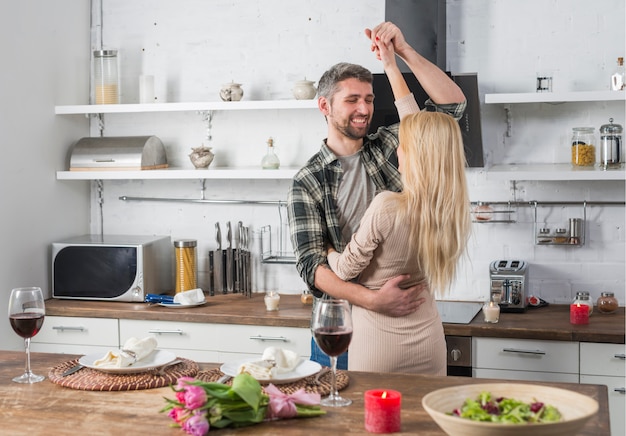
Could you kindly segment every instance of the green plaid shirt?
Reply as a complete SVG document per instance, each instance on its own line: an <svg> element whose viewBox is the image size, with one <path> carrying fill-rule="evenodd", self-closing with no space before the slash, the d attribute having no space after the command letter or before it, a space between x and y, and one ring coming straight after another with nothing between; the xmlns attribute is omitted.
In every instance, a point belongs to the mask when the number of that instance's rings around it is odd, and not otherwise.
<svg viewBox="0 0 626 436"><path fill-rule="evenodd" d="M326 253L326 246L329 241L337 251L343 251L347 241L342 241L336 202L339 185L343 171L336 157L324 141L320 149L294 177L288 196L287 207L291 238L297 262L296 266L300 275L317 297L321 296L321 291L314 287L314 274L317 267L322 264L327 264ZM374 183L377 192L385 190L400 192L402 187L400 175L397 169L397 155L399 124L379 128L377 132L366 137L360 154L367 173ZM429 99L426 103L426 110L444 112L449 114L458 120L462 117L466 106L465 102L458 104L435 105Z"/></svg>

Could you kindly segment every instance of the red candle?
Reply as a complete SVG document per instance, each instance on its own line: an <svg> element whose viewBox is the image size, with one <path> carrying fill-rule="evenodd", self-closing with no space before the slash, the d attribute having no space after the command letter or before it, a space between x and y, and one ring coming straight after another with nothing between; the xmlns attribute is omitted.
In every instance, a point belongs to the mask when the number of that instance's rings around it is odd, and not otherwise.
<svg viewBox="0 0 626 436"><path fill-rule="evenodd" d="M589 309L587 305L578 303L570 305L570 323L577 325L589 324Z"/></svg>
<svg viewBox="0 0 626 436"><path fill-rule="evenodd" d="M388 433L399 432L401 428L401 400L402 396L400 392L393 390L386 390L379 389L375 390L369 390L364 393L365 411L365 427L368 432L377 433Z"/></svg>

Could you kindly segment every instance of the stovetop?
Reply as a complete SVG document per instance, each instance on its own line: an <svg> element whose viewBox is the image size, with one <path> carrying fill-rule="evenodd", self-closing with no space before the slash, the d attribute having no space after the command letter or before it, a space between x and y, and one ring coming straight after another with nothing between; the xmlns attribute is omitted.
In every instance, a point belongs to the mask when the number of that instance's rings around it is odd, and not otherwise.
<svg viewBox="0 0 626 436"><path fill-rule="evenodd" d="M443 323L465 324L469 324L480 311L483 304L482 302L472 301L442 300L435 301L441 318Z"/></svg>

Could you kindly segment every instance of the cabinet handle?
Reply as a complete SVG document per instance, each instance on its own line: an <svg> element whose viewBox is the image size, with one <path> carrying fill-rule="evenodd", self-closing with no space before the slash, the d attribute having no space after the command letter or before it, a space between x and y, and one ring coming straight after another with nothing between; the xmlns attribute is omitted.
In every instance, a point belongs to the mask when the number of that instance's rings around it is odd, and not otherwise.
<svg viewBox="0 0 626 436"><path fill-rule="evenodd" d="M503 348L503 352L516 353L525 354L540 355L544 355L547 353L546 352L539 350L527 350L523 349L507 348Z"/></svg>
<svg viewBox="0 0 626 436"><path fill-rule="evenodd" d="M159 334L157 335L166 334L174 334L183 335L184 332L183 331L179 329L171 330L152 329L148 331L148 333Z"/></svg>
<svg viewBox="0 0 626 436"><path fill-rule="evenodd" d="M625 360L626 358L626 354L615 354L614 356L615 358Z"/></svg>
<svg viewBox="0 0 626 436"><path fill-rule="evenodd" d="M253 340L268 341L272 341L289 342L288 338L281 336L276 337L268 336L258 335L256 336L250 336L249 339Z"/></svg>
<svg viewBox="0 0 626 436"><path fill-rule="evenodd" d="M624 387L620 388L615 388L614 391L615 392L622 394L626 394L626 388L622 388Z"/></svg>
<svg viewBox="0 0 626 436"><path fill-rule="evenodd" d="M67 330L70 331L84 331L88 330L84 327L80 326L53 326L52 329L55 330L59 330L62 332Z"/></svg>

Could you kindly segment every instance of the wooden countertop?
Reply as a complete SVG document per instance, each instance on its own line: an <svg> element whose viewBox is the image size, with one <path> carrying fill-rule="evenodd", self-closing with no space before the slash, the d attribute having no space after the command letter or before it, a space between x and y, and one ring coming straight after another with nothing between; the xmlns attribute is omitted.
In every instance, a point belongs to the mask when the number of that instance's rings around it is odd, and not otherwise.
<svg viewBox="0 0 626 436"><path fill-rule="evenodd" d="M145 303L132 303L51 299L46 301L46 315L81 317L198 322L230 324L257 325L308 328L310 324L311 306L302 304L299 295L281 295L280 310L276 312L266 312L263 300L263 294L256 293L250 299L238 294L219 295L207 298L207 305L185 309L175 309L158 306L151 306ZM621 306L615 314L601 314L596 311L591 315L589 325L577 326L569 324L569 305L550 305L543 307L529 307L525 313L501 313L498 324L488 324L483 321L482 314L478 314L470 324L455 324L445 323L444 328L446 335L468 336L591 342L624 344L626 335L625 318L625 308Z"/></svg>
<svg viewBox="0 0 626 436"><path fill-rule="evenodd" d="M171 388L164 388L126 392L98 392L74 390L51 383L48 379L32 385L16 384L10 380L24 371L25 352L0 351L0 416L3 434L20 435L44 434L67 435L85 434L114 435L124 434L183 435L182 430L168 427L171 421L165 413L158 413L165 405L164 397L173 398ZM365 390L377 388L394 389L402 392L402 432L397 434L418 434L424 436L444 434L421 406L422 397L427 393L440 388L464 384L489 382L494 380L457 377L438 377L414 375L349 372L350 385L341 391L342 395L353 400L352 406L334 409L326 408L327 414L317 418L274 421L236 430L224 429L215 433L221 435L302 435L367 434L364 428L363 396ZM532 383L564 388L590 396L599 402L599 413L589 421L578 434L593 436L610 434L607 387L602 385L580 385L576 384L532 382ZM47 376L50 368L79 356L58 354L32 353L31 359L33 372ZM199 364L204 369L215 368L218 364Z"/></svg>

